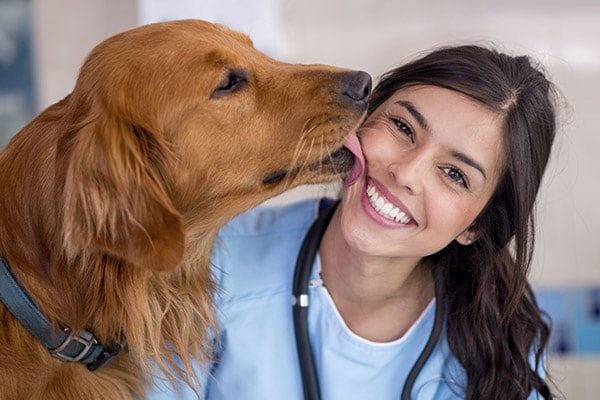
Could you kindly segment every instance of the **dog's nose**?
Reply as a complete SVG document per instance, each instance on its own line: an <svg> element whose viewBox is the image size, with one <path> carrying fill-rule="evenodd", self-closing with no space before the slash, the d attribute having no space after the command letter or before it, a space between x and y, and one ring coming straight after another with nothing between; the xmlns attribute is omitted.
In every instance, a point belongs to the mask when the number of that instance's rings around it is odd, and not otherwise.
<svg viewBox="0 0 600 400"><path fill-rule="evenodd" d="M371 76L367 73L362 71L349 72L344 84L346 85L344 92L345 97L351 100L352 103L357 103L360 105L366 105L370 95L372 82Z"/></svg>

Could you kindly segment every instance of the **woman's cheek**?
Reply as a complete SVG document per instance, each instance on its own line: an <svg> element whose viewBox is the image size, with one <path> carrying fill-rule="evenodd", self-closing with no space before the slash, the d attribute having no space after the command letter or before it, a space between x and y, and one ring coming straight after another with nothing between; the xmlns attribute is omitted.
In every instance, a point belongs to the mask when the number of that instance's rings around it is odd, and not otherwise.
<svg viewBox="0 0 600 400"><path fill-rule="evenodd" d="M402 155L405 150L400 146L398 142L394 140L394 136L388 131L376 130L369 130L361 139L361 143L367 171L368 171L370 166L392 163L398 160Z"/></svg>

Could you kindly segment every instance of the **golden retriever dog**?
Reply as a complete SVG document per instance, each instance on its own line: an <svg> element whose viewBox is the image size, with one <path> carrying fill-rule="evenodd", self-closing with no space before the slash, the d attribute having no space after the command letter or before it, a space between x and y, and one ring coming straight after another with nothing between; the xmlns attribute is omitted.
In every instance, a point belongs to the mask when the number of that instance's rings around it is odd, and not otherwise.
<svg viewBox="0 0 600 400"><path fill-rule="evenodd" d="M196 19L146 25L111 37L95 47L83 64L73 92L38 115L14 137L0 154L0 247L2 293L7 297L0 305L0 400L142 399L153 372L194 385L196 381L191 365L209 359L211 350L210 331L214 327L210 259L211 246L219 228L233 216L299 184L331 181L347 175L355 160L343 143L363 118L372 79L365 73L321 65L299 65L277 62L256 50L246 35Z"/></svg>

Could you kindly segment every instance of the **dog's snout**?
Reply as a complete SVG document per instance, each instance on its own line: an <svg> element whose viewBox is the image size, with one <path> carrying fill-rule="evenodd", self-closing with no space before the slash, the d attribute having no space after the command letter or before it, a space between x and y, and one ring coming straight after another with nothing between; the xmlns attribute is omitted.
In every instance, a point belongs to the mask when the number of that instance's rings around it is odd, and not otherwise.
<svg viewBox="0 0 600 400"><path fill-rule="evenodd" d="M371 76L367 73L362 71L350 72L345 82L344 96L353 103L366 104L369 98L371 90L372 82Z"/></svg>

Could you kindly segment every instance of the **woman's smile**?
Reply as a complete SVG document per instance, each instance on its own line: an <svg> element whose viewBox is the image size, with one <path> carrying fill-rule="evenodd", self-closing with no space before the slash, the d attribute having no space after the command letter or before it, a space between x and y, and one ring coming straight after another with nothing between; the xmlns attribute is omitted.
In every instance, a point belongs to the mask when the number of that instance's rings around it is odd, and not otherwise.
<svg viewBox="0 0 600 400"><path fill-rule="evenodd" d="M414 226L418 225L411 215L410 211L406 207L402 202L388 191L378 182L372 178L365 178L365 189L363 193L363 206L366 212L373 217L375 221L382 223L387 227L393 227L402 228L410 225Z"/></svg>

